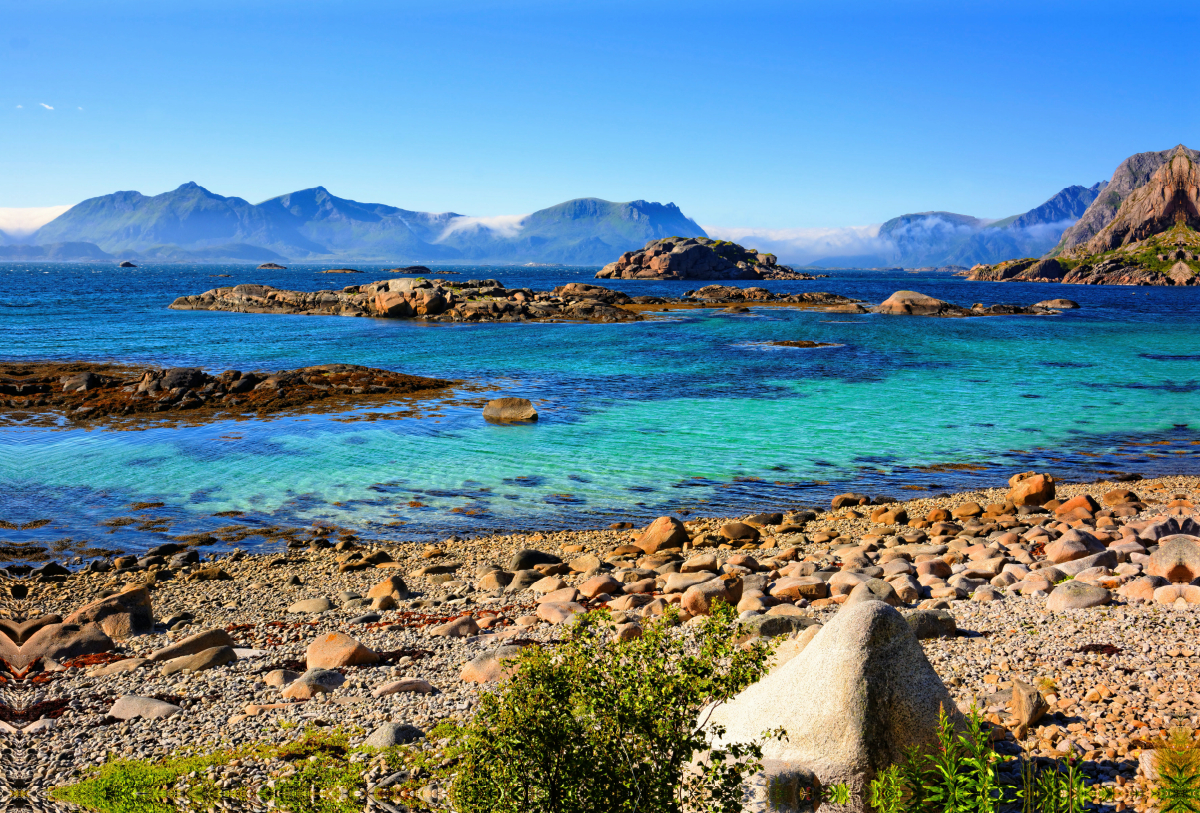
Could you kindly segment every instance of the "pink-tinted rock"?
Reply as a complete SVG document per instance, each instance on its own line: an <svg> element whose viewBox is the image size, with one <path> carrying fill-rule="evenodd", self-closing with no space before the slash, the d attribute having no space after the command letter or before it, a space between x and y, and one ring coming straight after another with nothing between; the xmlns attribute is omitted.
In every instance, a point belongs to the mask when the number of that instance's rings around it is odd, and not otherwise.
<svg viewBox="0 0 1200 813"><path fill-rule="evenodd" d="M308 669L334 669L346 666L374 663L378 661L378 655L351 637L342 633L329 633L319 637L310 644L306 653L307 665Z"/></svg>
<svg viewBox="0 0 1200 813"><path fill-rule="evenodd" d="M610 576L606 575L599 575L583 582L578 588L579 592L584 596L588 598L593 598L602 594L614 594L622 588L622 584Z"/></svg>
<svg viewBox="0 0 1200 813"><path fill-rule="evenodd" d="M80 608L66 618L63 623L84 626L90 623L96 623L109 637L118 640L151 632L154 624L149 590L145 586L126 590L120 593L94 601Z"/></svg>
<svg viewBox="0 0 1200 813"><path fill-rule="evenodd" d="M690 538L684 525L678 519L668 516L663 516L655 520L638 539L635 544L646 553L650 554L669 548L682 547Z"/></svg>

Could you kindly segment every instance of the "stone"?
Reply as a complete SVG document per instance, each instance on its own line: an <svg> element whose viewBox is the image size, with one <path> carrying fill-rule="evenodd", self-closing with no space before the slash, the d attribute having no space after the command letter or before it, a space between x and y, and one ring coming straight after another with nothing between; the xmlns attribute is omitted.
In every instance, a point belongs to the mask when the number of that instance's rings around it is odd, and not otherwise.
<svg viewBox="0 0 1200 813"><path fill-rule="evenodd" d="M347 666L374 663L378 661L378 655L351 637L342 633L329 633L319 637L310 644L306 652L306 659L308 668L334 669Z"/></svg>
<svg viewBox="0 0 1200 813"><path fill-rule="evenodd" d="M166 661L163 665L162 674L166 676L180 672L195 672L202 671L231 663L238 659L232 646L217 646L194 654L186 655Z"/></svg>
<svg viewBox="0 0 1200 813"><path fill-rule="evenodd" d="M1100 506L1090 495L1084 494L1070 499L1062 503L1054 509L1056 515L1064 515L1080 509L1092 514L1100 510Z"/></svg>
<svg viewBox="0 0 1200 813"><path fill-rule="evenodd" d="M509 562L507 570L515 572L531 570L537 565L542 564L561 564L561 558L552 554L533 549L520 549L514 553ZM539 573L539 578L543 577Z"/></svg>
<svg viewBox="0 0 1200 813"><path fill-rule="evenodd" d="M1158 540L1158 549L1151 554L1144 567L1145 575L1163 577L1169 582L1182 584L1192 582L1200 578L1200 538L1184 535L1171 535Z"/></svg>
<svg viewBox="0 0 1200 813"><path fill-rule="evenodd" d="M531 591L540 594L549 594L560 590L568 586L565 581L557 577L551 576L547 576L530 586Z"/></svg>
<svg viewBox="0 0 1200 813"><path fill-rule="evenodd" d="M719 569L719 563L715 554L708 553L695 556L685 561L680 567L679 573L684 574L691 574L707 572L716 573Z"/></svg>
<svg viewBox="0 0 1200 813"><path fill-rule="evenodd" d="M782 512L755 513L744 520L747 524L760 528L768 526L777 526L783 524L784 520L784 516Z"/></svg>
<svg viewBox="0 0 1200 813"><path fill-rule="evenodd" d="M773 673L802 652L822 628L821 623L813 623L798 633L791 636L778 644L768 661L768 670Z"/></svg>
<svg viewBox="0 0 1200 813"><path fill-rule="evenodd" d="M904 617L916 638L925 639L944 637L955 637L957 633L957 624L953 616L949 611L942 609L924 609L906 613Z"/></svg>
<svg viewBox="0 0 1200 813"><path fill-rule="evenodd" d="M483 575L477 584L477 589L487 592L500 591L507 587L513 580L514 574L510 572L501 570L493 570Z"/></svg>
<svg viewBox="0 0 1200 813"><path fill-rule="evenodd" d="M327 598L312 598L298 601L290 605L287 611L290 613L303 613L312 614L325 612L334 609L334 604Z"/></svg>
<svg viewBox="0 0 1200 813"><path fill-rule="evenodd" d="M425 736L421 730L411 725L387 722L380 725L371 733L363 743L364 747L383 749L405 744L421 739Z"/></svg>
<svg viewBox="0 0 1200 813"><path fill-rule="evenodd" d="M714 602L719 600L736 605L741 597L741 582L737 580L736 595L730 587L731 583L718 578L690 587L684 592L680 606L692 616L709 615Z"/></svg>
<svg viewBox="0 0 1200 813"><path fill-rule="evenodd" d="M713 572L694 572L684 573L668 573L662 592L668 594L684 592L694 585L701 584L717 578L717 574Z"/></svg>
<svg viewBox="0 0 1200 813"><path fill-rule="evenodd" d="M405 598L408 594L408 589L403 579L398 575L394 575L372 586L365 598L374 599L385 597L389 597L396 600Z"/></svg>
<svg viewBox="0 0 1200 813"><path fill-rule="evenodd" d="M892 315L917 315L936 316L950 313L965 312L964 309L941 300L913 291L896 291L875 309L877 313Z"/></svg>
<svg viewBox="0 0 1200 813"><path fill-rule="evenodd" d="M415 678L405 678L385 684L372 691L372 697L381 697L399 693L408 693L431 694L434 690L431 684L426 680Z"/></svg>
<svg viewBox="0 0 1200 813"><path fill-rule="evenodd" d="M640 536L635 544L645 553L652 554L664 549L675 548L682 548L684 544L690 541L686 528L678 519L668 516L664 516L654 520Z"/></svg>
<svg viewBox="0 0 1200 813"><path fill-rule="evenodd" d="M577 589L584 596L588 598L594 598L600 595L605 594L613 595L621 591L623 584L612 577L607 575L598 575L587 580L580 584Z"/></svg>
<svg viewBox="0 0 1200 813"><path fill-rule="evenodd" d="M518 645L504 645L495 650L482 653L464 665L460 677L464 682L477 683L493 683L508 677L515 672L515 664L505 662L519 656L522 647Z"/></svg>
<svg viewBox="0 0 1200 813"><path fill-rule="evenodd" d="M181 710L179 706L152 698L143 697L132 695L124 695L115 702L108 712L108 716L121 720L127 720L136 718L151 719L159 719L168 717Z"/></svg>
<svg viewBox="0 0 1200 813"><path fill-rule="evenodd" d="M345 677L340 673L331 669L310 668L282 690L282 696L287 699L300 700L309 700L320 694L330 693L345 683Z"/></svg>
<svg viewBox="0 0 1200 813"><path fill-rule="evenodd" d="M127 658L123 660L95 667L87 671L86 675L92 678L103 677L115 674L119 674L135 670L150 662L145 658Z"/></svg>
<svg viewBox="0 0 1200 813"><path fill-rule="evenodd" d="M40 659L47 658L59 662L84 655L95 654L112 650L116 645L97 623L78 624L65 622L60 624L50 624L42 627L32 634L20 648L13 646L8 655L14 659L9 664L18 669L23 669Z"/></svg>
<svg viewBox="0 0 1200 813"><path fill-rule="evenodd" d="M478 634L480 630L477 622L472 616L464 616L439 625L428 628L428 634L439 637L468 637Z"/></svg>
<svg viewBox="0 0 1200 813"><path fill-rule="evenodd" d="M1080 305L1072 300L1061 298L1046 300L1034 304L1032 307L1037 308L1053 310L1062 310L1079 309Z"/></svg>
<svg viewBox="0 0 1200 813"><path fill-rule="evenodd" d="M281 689L298 679L301 673L285 669L278 669L268 672L264 677L264 683L269 686Z"/></svg>
<svg viewBox="0 0 1200 813"><path fill-rule="evenodd" d="M215 647L233 647L237 645L228 632L223 629L215 628L192 635L153 652L149 657L151 661L166 661L188 655L196 654Z"/></svg>
<svg viewBox="0 0 1200 813"><path fill-rule="evenodd" d="M738 522L734 522L723 525L720 529L719 535L727 540L736 541L757 541L761 535L757 528L749 524Z"/></svg>
<svg viewBox="0 0 1200 813"><path fill-rule="evenodd" d="M1111 594L1108 589L1072 580L1057 585L1051 592L1047 600L1046 607L1048 611L1054 612L1077 609L1082 609L1105 605L1111 603Z"/></svg>
<svg viewBox="0 0 1200 813"><path fill-rule="evenodd" d="M880 579L870 579L855 586L842 606L844 612L847 607L852 607L860 603L868 601L883 601L894 607L903 603L892 585Z"/></svg>
<svg viewBox="0 0 1200 813"><path fill-rule="evenodd" d="M552 624L558 624L568 620L574 615L586 611L585 607L575 602L545 602L538 605L536 613L538 618Z"/></svg>
<svg viewBox="0 0 1200 813"><path fill-rule="evenodd" d="M568 566L573 573L586 573L594 570L600 567L602 563L598 556L591 554L586 554L569 561Z"/></svg>
<svg viewBox="0 0 1200 813"><path fill-rule="evenodd" d="M567 586L541 596L537 599L537 603L555 603L576 602L580 597L579 592L573 587ZM632 589L635 585L631 584L625 586L625 592L636 592ZM652 588L653 586L653 580L647 580ZM650 590L643 590L639 592L650 592ZM647 582L641 582L640 584L644 584Z"/></svg>
<svg viewBox="0 0 1200 813"><path fill-rule="evenodd" d="M832 497L831 506L834 510L846 507L851 507L870 504L870 498L864 494L856 493L846 493Z"/></svg>
<svg viewBox="0 0 1200 813"><path fill-rule="evenodd" d="M636 639L641 637L643 633L642 626L634 622L629 622L616 625L615 636L618 641L627 641Z"/></svg>
<svg viewBox="0 0 1200 813"><path fill-rule="evenodd" d="M1128 489L1118 488L1106 492L1102 497L1103 504L1109 506L1140 502L1140 499L1136 493Z"/></svg>
<svg viewBox="0 0 1200 813"><path fill-rule="evenodd" d="M965 519L979 517L984 513L983 508L975 502L967 502L955 507L951 513L953 518L960 519Z"/></svg>
<svg viewBox="0 0 1200 813"><path fill-rule="evenodd" d="M527 422L536 422L540 416L529 400L522 398L501 398L488 401L482 414L487 421L500 423Z"/></svg>
<svg viewBox="0 0 1200 813"><path fill-rule="evenodd" d="M1042 505L1055 498L1055 480L1051 475L1032 472L1026 472L1015 475L1009 480L1010 490L1008 499L1016 506Z"/></svg>
<svg viewBox="0 0 1200 813"><path fill-rule="evenodd" d="M794 601L801 599L813 601L829 597L830 593L830 587L828 583L818 577L812 576L799 576L780 579L776 581L770 592L772 597L780 599L786 599Z"/></svg>
<svg viewBox="0 0 1200 813"><path fill-rule="evenodd" d="M1023 739L1029 728L1036 724L1046 713L1050 707L1042 696L1034 687L1018 679L1014 679L1010 707L1011 712L1016 721L1016 739Z"/></svg>
<svg viewBox="0 0 1200 813"><path fill-rule="evenodd" d="M740 624L748 634L762 637L771 638L789 635L803 630L810 626L819 625L818 621L810 616L792 615L773 615L769 614L741 620Z"/></svg>
<svg viewBox="0 0 1200 813"><path fill-rule="evenodd" d="M116 640L122 640L132 636L146 634L153 631L154 624L149 590L144 585L91 602L72 613L64 619L64 623L77 625L81 627L95 622L105 634Z"/></svg>
<svg viewBox="0 0 1200 813"><path fill-rule="evenodd" d="M823 786L845 782L852 792L860 792L879 771L902 760L906 750L935 742L939 712L944 710L958 726L963 723L960 713L903 617L886 602L867 601L835 615L794 658L713 711L708 726L724 726L723 736L709 734L714 746L762 741L764 732L782 728L788 733L785 740L769 739L763 744L763 772L751 784L759 804L771 797L777 809L800 808L800 799L782 797L790 786L794 790L800 778L814 774Z"/></svg>

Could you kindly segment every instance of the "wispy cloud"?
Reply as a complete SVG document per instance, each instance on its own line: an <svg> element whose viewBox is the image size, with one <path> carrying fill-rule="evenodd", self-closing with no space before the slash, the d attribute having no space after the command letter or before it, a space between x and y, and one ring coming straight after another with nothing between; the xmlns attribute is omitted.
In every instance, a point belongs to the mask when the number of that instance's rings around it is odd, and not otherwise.
<svg viewBox="0 0 1200 813"><path fill-rule="evenodd" d="M837 256L869 255L889 251L892 247L891 242L879 238L880 224L831 228L806 228L774 229L704 226L705 231L714 238L730 240L760 251L774 253L784 262L803 264L826 257Z"/></svg>
<svg viewBox="0 0 1200 813"><path fill-rule="evenodd" d="M0 208L0 230L12 237L26 237L71 208L71 206L54 206L52 207L20 208Z"/></svg>
<svg viewBox="0 0 1200 813"><path fill-rule="evenodd" d="M16 104L16 109L23 109L23 105L18 104L17 106Z"/></svg>
<svg viewBox="0 0 1200 813"><path fill-rule="evenodd" d="M441 235L437 238L437 242L443 241L455 233L474 230L487 230L501 237L508 238L515 237L520 231L528 214L520 215L506 215L486 217L476 217L462 216L454 218L448 221Z"/></svg>
<svg viewBox="0 0 1200 813"><path fill-rule="evenodd" d="M39 103L42 107L48 110L54 110L54 107L51 106L45 103Z"/></svg>

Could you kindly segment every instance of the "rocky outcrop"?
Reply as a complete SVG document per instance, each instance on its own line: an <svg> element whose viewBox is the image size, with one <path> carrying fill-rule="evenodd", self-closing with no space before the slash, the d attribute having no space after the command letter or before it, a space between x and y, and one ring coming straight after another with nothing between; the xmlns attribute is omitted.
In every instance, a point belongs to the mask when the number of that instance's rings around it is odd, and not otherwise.
<svg viewBox="0 0 1200 813"><path fill-rule="evenodd" d="M530 289L507 289L497 280L471 280L463 282L433 281L422 278L400 278L344 287L339 291L325 290L312 292L283 290L264 285L246 284L210 290L202 294L177 298L170 307L175 310L213 310L243 313L263 313L420 319L435 322L577 321L608 322L636 321L642 317L620 306L633 301L627 295L601 287L577 283L561 286L550 292L535 292Z"/></svg>
<svg viewBox="0 0 1200 813"><path fill-rule="evenodd" d="M753 280L776 279L810 280L818 277L793 271L790 267L778 265L776 255L758 253L731 242L700 237L694 238L669 237L648 242L643 249L624 253L618 260L605 266L595 277L603 279L694 280Z"/></svg>
<svg viewBox="0 0 1200 813"><path fill-rule="evenodd" d="M272 262L269 262L258 265L256 269L263 270L286 270L286 267Z"/></svg>
<svg viewBox="0 0 1200 813"><path fill-rule="evenodd" d="M138 268L135 264L129 261L121 261L118 266L120 268Z"/></svg>
<svg viewBox="0 0 1200 813"><path fill-rule="evenodd" d="M490 400L485 406L483 413L485 419L491 422L502 423L509 423L516 422L521 423L534 422L538 421L538 413L529 400L522 398L503 398Z"/></svg>
<svg viewBox="0 0 1200 813"><path fill-rule="evenodd" d="M1200 286L1200 154L1181 145L1168 152L1139 154L1122 164L1106 191L1095 201L1078 224L1065 233L1057 256L1012 260L993 265L977 265L967 273L968 279L979 281L1013 281L1160 286Z"/></svg>
<svg viewBox="0 0 1200 813"><path fill-rule="evenodd" d="M291 410L319 402L363 403L443 389L453 385L454 381L423 378L380 369L341 364L323 365L275 372L230 370L213 375L199 368L137 368L112 365L63 362L59 363L0 363L0 417L28 422L31 416L53 422L55 415L64 415L73 422L119 419L154 414L200 420L228 414L268 414Z"/></svg>
<svg viewBox="0 0 1200 813"><path fill-rule="evenodd" d="M1036 305L1030 307L1002 304L987 306L977 303L969 309L913 291L898 291L874 309L877 313L891 315L910 315L957 318L983 316L1012 315L1041 315L1056 314L1060 311Z"/></svg>

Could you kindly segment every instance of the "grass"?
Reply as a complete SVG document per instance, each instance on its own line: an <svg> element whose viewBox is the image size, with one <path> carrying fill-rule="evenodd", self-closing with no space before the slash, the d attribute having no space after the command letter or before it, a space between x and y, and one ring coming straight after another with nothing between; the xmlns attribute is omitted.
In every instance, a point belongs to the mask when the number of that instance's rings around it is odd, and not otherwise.
<svg viewBox="0 0 1200 813"><path fill-rule="evenodd" d="M386 775L407 768L411 778L385 791L393 796L410 797L419 794L424 779L439 775L440 750L403 745L382 750L362 746L350 747L349 738L361 729L323 729L310 727L290 742L279 744L261 743L203 754L186 754L161 760L114 760L87 772L78 783L53 789L49 797L104 813L175 813L188 807L210 809L224 800L244 800L249 792L259 801L283 810L311 813L358 813L366 807L366 774L374 765L383 767ZM223 769L236 759L261 764L272 760L289 764L293 773L277 777L259 788L224 790L216 785Z"/></svg>

